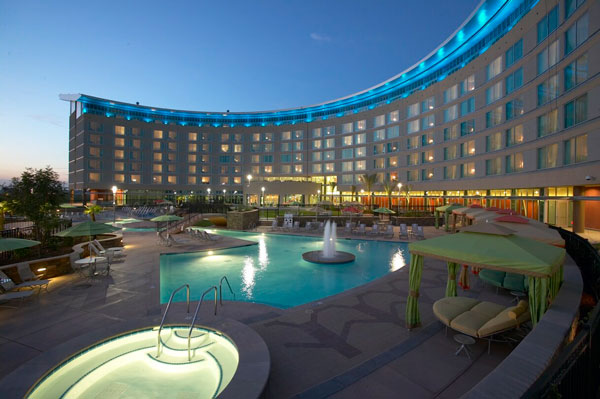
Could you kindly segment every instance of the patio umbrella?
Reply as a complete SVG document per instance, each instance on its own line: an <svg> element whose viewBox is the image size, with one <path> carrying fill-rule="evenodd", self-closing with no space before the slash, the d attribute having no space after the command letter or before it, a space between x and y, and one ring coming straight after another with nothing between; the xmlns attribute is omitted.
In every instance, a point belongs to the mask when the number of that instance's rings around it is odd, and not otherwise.
<svg viewBox="0 0 600 399"><path fill-rule="evenodd" d="M13 238L0 238L0 252L7 251L11 251L24 248L32 247L40 244L39 241L23 239Z"/></svg>
<svg viewBox="0 0 600 399"><path fill-rule="evenodd" d="M81 237L88 236L90 243L88 244L88 248L91 244L91 236L110 233L120 230L121 228L113 226L98 222L89 220L84 222L80 223L53 235L63 237ZM91 248L90 250L90 257L91 255Z"/></svg>
<svg viewBox="0 0 600 399"><path fill-rule="evenodd" d="M178 221L183 220L183 217L180 217L176 215L168 214L167 215L163 215L150 219L150 221L159 223L160 222L167 222L167 238L168 236L169 225L171 221Z"/></svg>
<svg viewBox="0 0 600 399"><path fill-rule="evenodd" d="M361 211L361 210L353 206L349 206L343 209L342 208L342 212L346 213L350 213L354 214L362 212Z"/></svg>
<svg viewBox="0 0 600 399"><path fill-rule="evenodd" d="M67 209L73 209L78 208L78 206L68 203L63 203L59 205L60 208Z"/></svg>
<svg viewBox="0 0 600 399"><path fill-rule="evenodd" d="M388 208L384 207L381 207L376 209L372 212L383 214L395 214L396 212Z"/></svg>

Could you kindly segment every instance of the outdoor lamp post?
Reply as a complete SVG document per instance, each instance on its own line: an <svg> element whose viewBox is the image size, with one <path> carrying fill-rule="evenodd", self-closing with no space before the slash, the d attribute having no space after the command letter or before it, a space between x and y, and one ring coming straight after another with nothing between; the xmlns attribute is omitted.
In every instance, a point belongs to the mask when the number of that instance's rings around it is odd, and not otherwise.
<svg viewBox="0 0 600 399"><path fill-rule="evenodd" d="M264 205L264 197L265 187L263 187L265 186L261 187L262 195L261 202L263 207Z"/></svg>
<svg viewBox="0 0 600 399"><path fill-rule="evenodd" d="M209 188L207 188L207 195L208 199L207 197L209 204L210 202L210 197L211 189Z"/></svg>
<svg viewBox="0 0 600 399"><path fill-rule="evenodd" d="M113 200L113 225L116 221L116 198L117 186L112 186Z"/></svg>
<svg viewBox="0 0 600 399"><path fill-rule="evenodd" d="M400 181L397 185L399 191L398 192L399 197L398 200L398 214L400 213L400 209L401 193L402 184Z"/></svg>
<svg viewBox="0 0 600 399"><path fill-rule="evenodd" d="M322 201L321 200L321 195L320 197L321 191L319 188L317 191L318 199L317 203L318 202Z"/></svg>
<svg viewBox="0 0 600 399"><path fill-rule="evenodd" d="M227 190L225 189L223 189L223 200L225 204L226 202L226 194Z"/></svg>
<svg viewBox="0 0 600 399"><path fill-rule="evenodd" d="M250 183L252 179L253 178L251 174L248 174L246 177L248 184L247 182L247 187L249 190L250 184ZM247 198L248 194L247 192L243 192L243 204L246 205L247 205Z"/></svg>

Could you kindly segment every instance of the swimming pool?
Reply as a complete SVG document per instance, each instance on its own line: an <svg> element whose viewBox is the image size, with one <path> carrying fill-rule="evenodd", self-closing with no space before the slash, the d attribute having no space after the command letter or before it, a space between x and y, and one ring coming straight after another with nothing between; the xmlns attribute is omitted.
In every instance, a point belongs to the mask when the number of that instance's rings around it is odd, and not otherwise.
<svg viewBox="0 0 600 399"><path fill-rule="evenodd" d="M356 260L352 263L332 265L310 263L303 260L301 254L308 251L321 250L323 238L259 233L250 233L216 230L216 233L252 241L259 244L242 247L204 252L172 254L162 254L160 260L160 293L161 303L166 303L172 291L186 282L190 284L192 299L197 300L203 291L210 286L218 284L222 276L227 276L237 300L261 303L282 308L289 308L324 298L361 285L404 267L408 262L407 243L360 240L338 239L336 250L350 252L356 256ZM223 299L231 299L228 289L223 287ZM186 300L182 291L176 300L181 301Z"/></svg>

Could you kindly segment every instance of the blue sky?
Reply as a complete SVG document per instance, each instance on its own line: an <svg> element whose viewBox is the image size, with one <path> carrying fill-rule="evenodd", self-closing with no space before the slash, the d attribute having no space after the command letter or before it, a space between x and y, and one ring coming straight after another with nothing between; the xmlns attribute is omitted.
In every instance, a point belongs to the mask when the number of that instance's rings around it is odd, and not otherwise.
<svg viewBox="0 0 600 399"><path fill-rule="evenodd" d="M0 0L0 139L0 181L18 175L25 168L51 166L66 180L68 152L68 103L58 100L58 93L83 93L116 100L177 109L216 111L247 111L296 107L338 98L369 87L394 76L433 50L457 28L478 4L480 0L426 0L413 2L392 0L350 1L346 0L214 1L107 1L103 2Z"/></svg>

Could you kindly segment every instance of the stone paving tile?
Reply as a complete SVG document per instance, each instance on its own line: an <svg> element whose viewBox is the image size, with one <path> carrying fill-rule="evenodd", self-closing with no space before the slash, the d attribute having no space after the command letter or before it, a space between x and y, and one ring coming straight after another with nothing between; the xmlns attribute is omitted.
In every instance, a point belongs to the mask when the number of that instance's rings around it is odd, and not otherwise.
<svg viewBox="0 0 600 399"><path fill-rule="evenodd" d="M11 372L16 368L39 355L41 352L34 348L11 341L6 341L0 345L0 376L3 376Z"/></svg>

